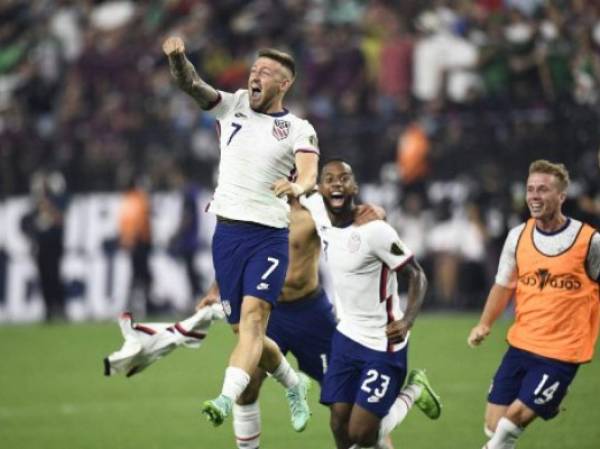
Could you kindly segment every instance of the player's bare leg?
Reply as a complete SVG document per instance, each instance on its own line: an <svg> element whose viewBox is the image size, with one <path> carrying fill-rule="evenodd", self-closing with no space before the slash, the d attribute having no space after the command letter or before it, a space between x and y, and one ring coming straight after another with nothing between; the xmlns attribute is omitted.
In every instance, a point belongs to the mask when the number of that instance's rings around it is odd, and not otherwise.
<svg viewBox="0 0 600 449"><path fill-rule="evenodd" d="M537 415L534 411L521 401L517 399L509 406L506 412L505 416L517 425L522 428L527 427L532 421L536 419Z"/></svg>
<svg viewBox="0 0 600 449"><path fill-rule="evenodd" d="M239 368L248 373L253 373L260 361L263 354L265 335L268 319L271 309L271 305L267 302L261 299L250 296L245 296L242 303L241 314L238 330L238 341L230 357L229 366Z"/></svg>
<svg viewBox="0 0 600 449"><path fill-rule="evenodd" d="M534 411L521 401L517 399L508 407L488 403L486 411L486 427L495 432L488 442L484 445L484 449L512 449L516 447L516 443L526 426L530 424L537 416ZM502 416L498 416L503 408L504 412Z"/></svg>
<svg viewBox="0 0 600 449"><path fill-rule="evenodd" d="M332 431L337 449L347 449L351 447L352 443L348 433L348 428L353 405L354 404L342 403L336 403L331 405L330 423L330 427Z"/></svg>
<svg viewBox="0 0 600 449"><path fill-rule="evenodd" d="M486 407L485 416L485 428L487 429L486 434L489 432L493 435L495 431L498 422L506 413L509 406L490 403L488 402ZM491 438L491 434L487 436Z"/></svg>
<svg viewBox="0 0 600 449"><path fill-rule="evenodd" d="M231 412L234 403L245 389L250 381L250 373L254 372L263 354L266 328L271 308L270 303L251 296L245 296L242 303L240 322L237 328L238 334L238 341L230 357L229 366L226 370L221 395L214 400L207 401L203 404L202 411L215 426L220 425Z"/></svg>
<svg viewBox="0 0 600 449"><path fill-rule="evenodd" d="M356 404L352 407L352 411L348 425L348 434L351 441L360 447L373 447L378 443L381 420L378 416Z"/></svg>

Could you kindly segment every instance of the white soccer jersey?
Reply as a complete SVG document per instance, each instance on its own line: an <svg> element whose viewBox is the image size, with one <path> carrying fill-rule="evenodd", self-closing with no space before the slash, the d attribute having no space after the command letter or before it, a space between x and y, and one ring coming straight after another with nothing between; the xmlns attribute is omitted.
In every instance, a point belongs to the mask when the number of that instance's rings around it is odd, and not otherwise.
<svg viewBox="0 0 600 449"><path fill-rule="evenodd" d="M368 348L379 351L398 351L406 345L408 337L401 344L390 345L385 333L387 324L403 317L397 290L397 283L395 272L403 266L413 257L412 253L400 239L395 230L389 224L379 220L360 226L353 225L343 228L321 226L320 231L327 261L331 271L337 299L336 304L339 321L337 329L346 336Z"/></svg>
<svg viewBox="0 0 600 449"><path fill-rule="evenodd" d="M270 187L276 180L294 175L294 156L297 151L318 153L316 133L310 123L286 111L276 114L267 114L255 112L250 108L248 90L239 90L234 94L219 91L221 101L209 111L218 121L221 154L220 158L218 184L212 201L209 207L209 211L226 218L258 223L277 228L287 228L289 207L285 199L276 197Z"/></svg>
<svg viewBox="0 0 600 449"><path fill-rule="evenodd" d="M571 247L578 235L583 223L570 217L564 228L555 233L544 233L539 231L536 227L533 233L533 239L536 247L543 253L552 256L559 254ZM496 283L507 288L516 288L517 280L516 251L519 239L526 224L525 222L511 229L505 241L499 262L498 269L495 280ZM592 278L600 281L600 234L595 233L592 238L586 261L586 269Z"/></svg>
<svg viewBox="0 0 600 449"><path fill-rule="evenodd" d="M322 196L319 192L316 191L308 196L305 194L301 195L299 199L301 205L310 212L311 216L314 220L317 232L320 238L323 238L322 232L327 228L332 227Z"/></svg>

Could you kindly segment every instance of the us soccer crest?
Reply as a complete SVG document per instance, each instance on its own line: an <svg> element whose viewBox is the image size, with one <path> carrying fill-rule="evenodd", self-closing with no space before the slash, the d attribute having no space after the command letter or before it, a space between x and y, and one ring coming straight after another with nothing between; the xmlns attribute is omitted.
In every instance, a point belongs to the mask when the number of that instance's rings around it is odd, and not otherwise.
<svg viewBox="0 0 600 449"><path fill-rule="evenodd" d="M291 122L284 120L279 119L275 119L273 124L272 133L274 137L278 140L282 140L288 137L290 128L291 126Z"/></svg>

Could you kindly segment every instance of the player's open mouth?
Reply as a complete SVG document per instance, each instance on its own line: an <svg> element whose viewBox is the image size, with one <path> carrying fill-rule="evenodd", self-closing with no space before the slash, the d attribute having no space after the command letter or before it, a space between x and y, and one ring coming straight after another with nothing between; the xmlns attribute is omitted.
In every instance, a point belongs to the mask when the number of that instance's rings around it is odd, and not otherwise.
<svg viewBox="0 0 600 449"><path fill-rule="evenodd" d="M345 197L343 193L339 192L332 192L330 195L330 203L332 207L341 207L343 206L345 201Z"/></svg>
<svg viewBox="0 0 600 449"><path fill-rule="evenodd" d="M540 212L543 208L543 204L541 203L530 203L529 208L530 206L531 211L535 213Z"/></svg>
<svg viewBox="0 0 600 449"><path fill-rule="evenodd" d="M254 99L259 99L261 95L261 89L258 87L252 87L251 90L251 97Z"/></svg>

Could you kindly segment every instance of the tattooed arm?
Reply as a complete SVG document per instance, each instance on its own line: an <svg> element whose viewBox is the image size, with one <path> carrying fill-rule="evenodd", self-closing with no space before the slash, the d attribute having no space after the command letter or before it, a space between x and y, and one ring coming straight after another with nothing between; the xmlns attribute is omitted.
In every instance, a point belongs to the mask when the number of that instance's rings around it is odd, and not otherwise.
<svg viewBox="0 0 600 449"><path fill-rule="evenodd" d="M177 37L169 37L163 44L163 52L167 55L172 75L180 88L194 99L202 109L208 109L218 101L219 97L218 91L200 78L191 62L185 57L185 47L181 38Z"/></svg>

